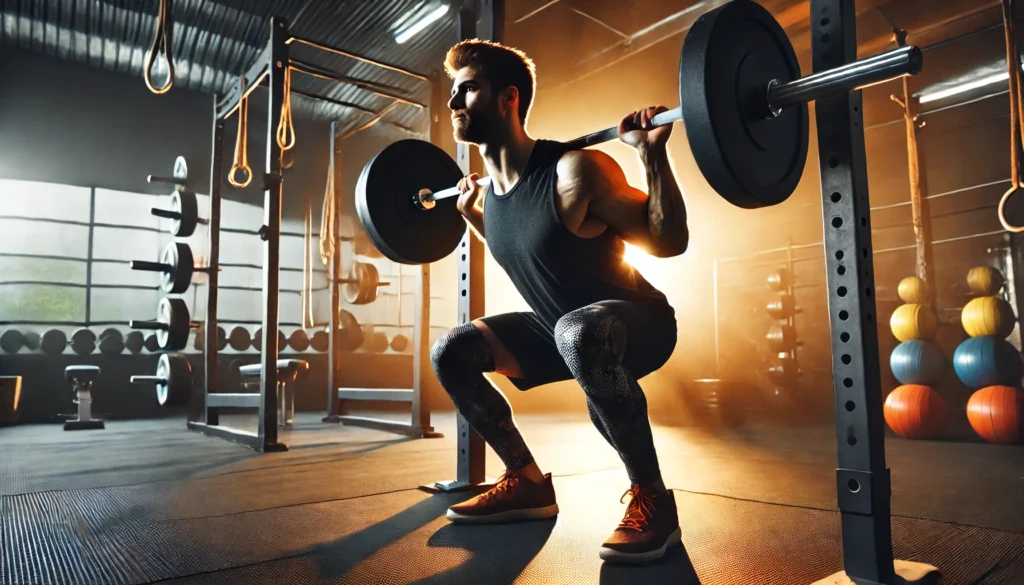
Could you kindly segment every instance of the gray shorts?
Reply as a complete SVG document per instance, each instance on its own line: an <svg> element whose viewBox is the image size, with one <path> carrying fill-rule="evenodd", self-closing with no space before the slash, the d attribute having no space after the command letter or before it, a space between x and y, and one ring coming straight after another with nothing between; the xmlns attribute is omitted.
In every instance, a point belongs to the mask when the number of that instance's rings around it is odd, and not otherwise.
<svg viewBox="0 0 1024 585"><path fill-rule="evenodd" d="M480 319L492 331L518 362L524 377L508 379L519 389L523 391L546 384L574 378L557 347L553 330L544 324L534 312L513 312L486 317ZM625 323L627 331L627 348L623 362L628 371L638 380L658 369L667 362L675 347L677 339L677 329L674 311L670 305L658 303L650 305L618 300L596 302L592 306L600 306L616 314Z"/></svg>

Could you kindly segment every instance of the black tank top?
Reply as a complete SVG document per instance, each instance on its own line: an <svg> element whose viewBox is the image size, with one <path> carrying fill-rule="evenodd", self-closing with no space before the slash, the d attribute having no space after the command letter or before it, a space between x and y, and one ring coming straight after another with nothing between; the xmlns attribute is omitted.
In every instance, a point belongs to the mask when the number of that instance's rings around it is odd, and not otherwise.
<svg viewBox="0 0 1024 585"><path fill-rule="evenodd" d="M596 238L582 238L569 231L561 221L556 204L556 166L560 157L568 148L562 143L538 139L521 178L507 194L496 195L492 185L486 189L484 204L484 226L487 245L496 261L506 272L517 289L544 324L553 330L558 319L567 313L598 301L621 300L643 304L668 305L666 298L624 260L625 242L609 229Z"/></svg>

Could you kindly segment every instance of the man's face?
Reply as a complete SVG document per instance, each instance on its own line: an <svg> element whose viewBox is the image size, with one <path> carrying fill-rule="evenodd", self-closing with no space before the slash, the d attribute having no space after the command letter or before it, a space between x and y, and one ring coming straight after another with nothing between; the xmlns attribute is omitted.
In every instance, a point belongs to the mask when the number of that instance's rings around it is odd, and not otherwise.
<svg viewBox="0 0 1024 585"><path fill-rule="evenodd" d="M503 122L496 98L489 83L472 67L464 67L458 71L454 79L451 97L448 103L451 113L454 138L460 142L478 144L486 142L498 133Z"/></svg>

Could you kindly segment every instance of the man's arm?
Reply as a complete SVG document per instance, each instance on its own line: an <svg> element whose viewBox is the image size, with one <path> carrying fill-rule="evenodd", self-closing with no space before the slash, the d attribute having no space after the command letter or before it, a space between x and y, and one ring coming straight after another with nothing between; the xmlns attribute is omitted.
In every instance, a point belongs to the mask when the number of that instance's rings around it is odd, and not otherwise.
<svg viewBox="0 0 1024 585"><path fill-rule="evenodd" d="M483 216L483 212L478 206L474 206L469 209L463 214L466 219L468 224L475 230L481 240L485 240L485 233Z"/></svg>
<svg viewBox="0 0 1024 585"><path fill-rule="evenodd" d="M687 250L689 239L685 202L673 171L666 145L672 126L650 129L650 118L666 108L647 108L624 118L619 127L621 140L637 149L646 174L648 190L647 194L630 186L621 168L610 156L599 151L582 151L572 154L576 161L572 166L580 175L584 192L589 198L588 214L604 223L617 232L627 241L658 257L670 257L680 255Z"/></svg>
<svg viewBox="0 0 1024 585"><path fill-rule="evenodd" d="M586 215L606 225L626 241L657 257L671 257L685 253L688 243L687 215L684 202L665 153L659 156L649 152L644 161L648 179L649 194L630 186L621 168L612 157L601 151L583 150L569 152L563 155L558 166L560 196L565 200L574 201L586 206Z"/></svg>

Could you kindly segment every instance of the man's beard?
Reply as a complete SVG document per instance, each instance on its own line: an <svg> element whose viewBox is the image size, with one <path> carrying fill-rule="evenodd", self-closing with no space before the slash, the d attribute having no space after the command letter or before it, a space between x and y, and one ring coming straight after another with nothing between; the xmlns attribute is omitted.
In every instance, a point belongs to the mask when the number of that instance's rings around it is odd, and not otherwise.
<svg viewBox="0 0 1024 585"><path fill-rule="evenodd" d="M467 115L457 115L453 123L453 130L456 141L465 143L476 144L480 144L487 141L491 133L491 125L486 115L478 113L471 117Z"/></svg>

